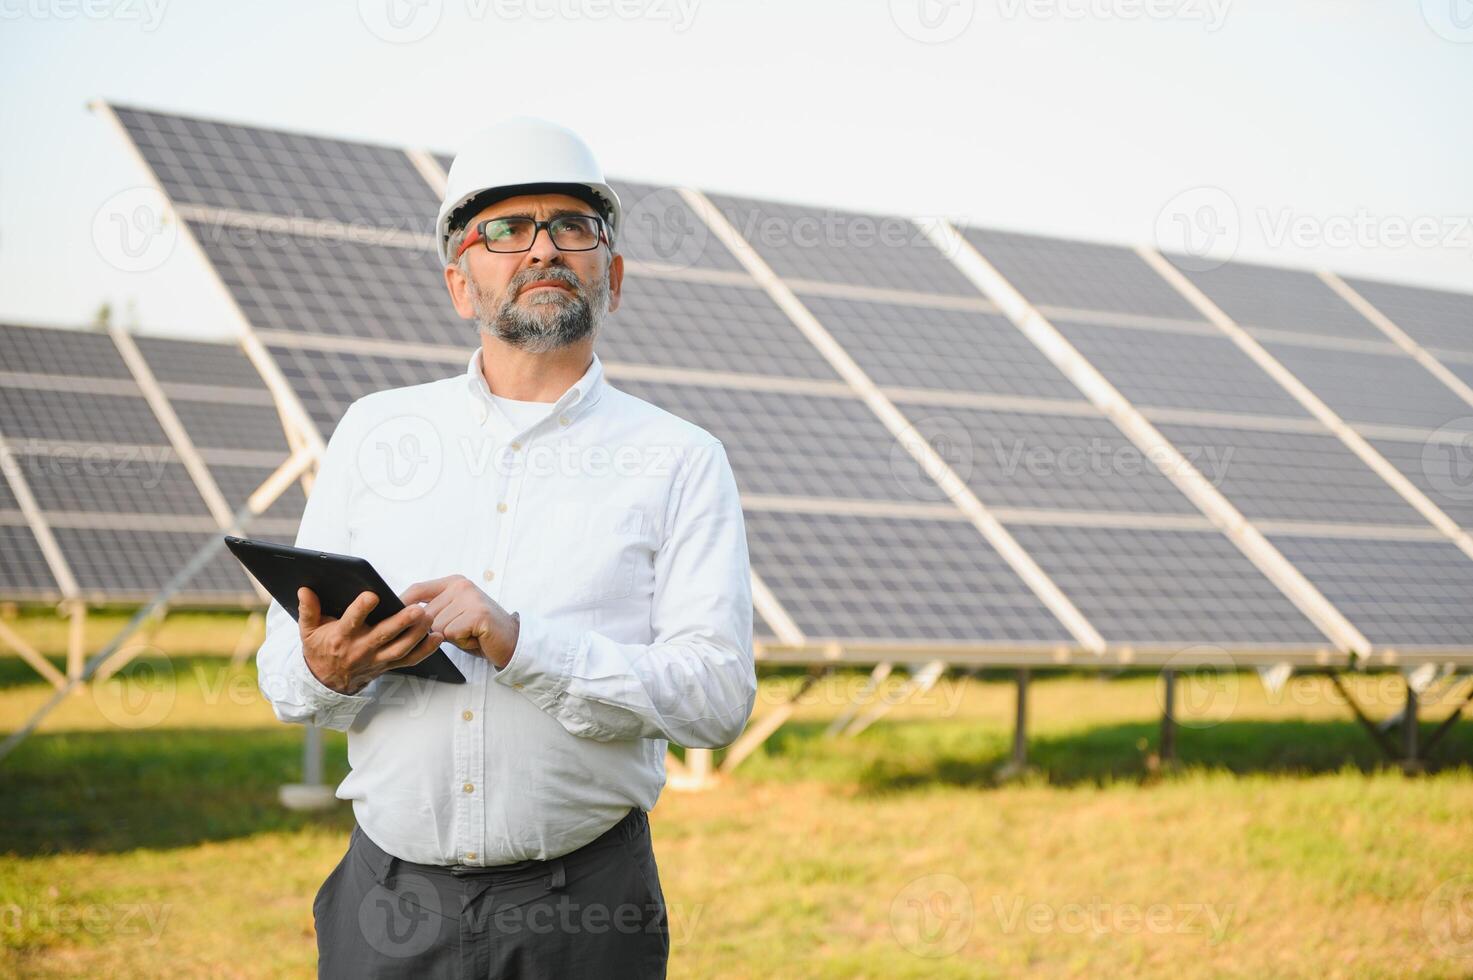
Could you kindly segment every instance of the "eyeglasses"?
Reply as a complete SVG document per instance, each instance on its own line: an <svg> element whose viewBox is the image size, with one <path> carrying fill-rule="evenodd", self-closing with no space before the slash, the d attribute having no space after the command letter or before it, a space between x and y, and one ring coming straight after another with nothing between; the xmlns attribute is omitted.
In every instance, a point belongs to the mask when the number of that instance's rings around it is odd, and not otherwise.
<svg viewBox="0 0 1473 980"><path fill-rule="evenodd" d="M476 224L472 233L465 238L455 255L457 259L473 245L481 241L489 252L516 253L530 251L540 230L546 228L555 247L563 251L586 251L595 249L607 240L602 219L595 215L568 214L554 217L547 221L539 221L530 217L516 216L487 218Z"/></svg>

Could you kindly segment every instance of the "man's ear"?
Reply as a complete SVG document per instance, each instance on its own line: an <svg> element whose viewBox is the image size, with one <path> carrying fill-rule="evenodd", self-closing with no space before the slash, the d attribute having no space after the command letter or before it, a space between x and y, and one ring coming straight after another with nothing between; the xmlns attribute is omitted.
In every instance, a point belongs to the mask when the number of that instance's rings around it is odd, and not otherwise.
<svg viewBox="0 0 1473 980"><path fill-rule="evenodd" d="M444 273L446 285L454 308L462 319L472 319L475 315L474 308L469 298L467 277L461 271L458 264L451 263L445 267Z"/></svg>
<svg viewBox="0 0 1473 980"><path fill-rule="evenodd" d="M615 252L611 260L609 275L609 297L608 312L613 312L617 310L620 302L624 263L622 255Z"/></svg>

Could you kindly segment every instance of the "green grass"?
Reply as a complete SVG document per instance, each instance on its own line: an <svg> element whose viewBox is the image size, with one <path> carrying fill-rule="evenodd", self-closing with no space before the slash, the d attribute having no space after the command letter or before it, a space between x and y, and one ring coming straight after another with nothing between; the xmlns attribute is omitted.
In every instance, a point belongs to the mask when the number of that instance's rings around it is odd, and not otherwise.
<svg viewBox="0 0 1473 980"><path fill-rule="evenodd" d="M653 816L656 851L672 921L672 977L1279 976L1473 976L1473 932L1454 913L1473 893L1473 725L1458 726L1438 747L1436 771L1413 779L1388 769L1323 678L1297 678L1285 696L1268 697L1251 674L1185 704L1177 768L1158 765L1158 683L1150 676L1043 675L1032 688L1031 773L1013 782L997 777L1010 748L1012 689L1003 676L943 681L924 703L902 705L857 738L824 738L823 730L862 678L842 673L815 687L789 725L713 792L664 795ZM307 976L314 969L311 898L346 846L350 810L302 816L276 806L277 786L300 777L301 731L278 724L254 691L254 673L210 655L147 659L115 681L70 699L0 770L0 976ZM18 726L49 692L24 667L0 657L0 731ZM1354 685L1374 715L1390 714L1400 700L1397 686L1369 676ZM765 678L758 713L771 709L798 681L790 671ZM329 779L346 771L342 737L328 733ZM1428 706L1426 718L1441 719L1446 703Z"/></svg>

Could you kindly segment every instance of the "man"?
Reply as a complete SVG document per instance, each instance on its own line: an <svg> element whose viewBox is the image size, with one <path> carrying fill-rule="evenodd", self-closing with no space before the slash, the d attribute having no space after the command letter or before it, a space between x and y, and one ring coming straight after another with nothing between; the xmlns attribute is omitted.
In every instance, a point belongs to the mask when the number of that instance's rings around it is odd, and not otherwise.
<svg viewBox="0 0 1473 980"><path fill-rule="evenodd" d="M520 118L483 131L455 158L435 234L450 298L460 317L478 322L481 341L461 376L367 395L352 403L329 440L295 543L301 547L364 556L400 594L407 608L373 628L364 623L374 597L364 592L338 620L325 616L310 589L301 589L299 623L273 602L259 659L260 684L279 719L347 731L350 770L336 796L352 801L356 823L346 854L315 897L320 976L329 977L663 977L668 956L668 924L646 817L662 789L667 739L691 747L720 747L738 736L755 702L749 560L738 491L722 444L704 430L609 385L593 347L602 317L619 306L624 260L615 250L622 210L589 150L575 134L542 121ZM443 648L467 679L456 685L387 673L428 656Z"/></svg>

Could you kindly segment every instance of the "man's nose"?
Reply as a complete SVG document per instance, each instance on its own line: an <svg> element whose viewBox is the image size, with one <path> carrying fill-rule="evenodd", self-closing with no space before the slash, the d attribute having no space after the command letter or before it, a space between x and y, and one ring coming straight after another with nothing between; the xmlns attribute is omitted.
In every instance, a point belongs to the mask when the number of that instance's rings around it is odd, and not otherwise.
<svg viewBox="0 0 1473 980"><path fill-rule="evenodd" d="M541 228L528 255L527 262L534 264L556 264L563 262L561 253L553 243L550 229Z"/></svg>

